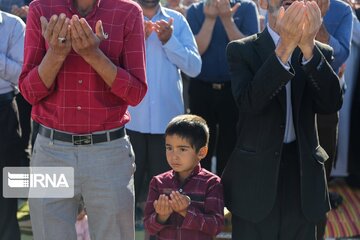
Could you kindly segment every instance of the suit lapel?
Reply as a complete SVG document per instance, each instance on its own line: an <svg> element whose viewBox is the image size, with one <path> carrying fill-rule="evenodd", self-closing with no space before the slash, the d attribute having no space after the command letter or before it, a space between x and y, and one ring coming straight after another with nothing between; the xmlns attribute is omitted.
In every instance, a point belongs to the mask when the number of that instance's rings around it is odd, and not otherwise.
<svg viewBox="0 0 360 240"><path fill-rule="evenodd" d="M265 28L263 32L262 32L258 35L258 39L255 42L255 49L261 60L261 63L265 62L269 56L273 53L275 49L275 45L273 40L267 28ZM285 114L286 112L286 91L285 87L277 94L276 98L279 102Z"/></svg>

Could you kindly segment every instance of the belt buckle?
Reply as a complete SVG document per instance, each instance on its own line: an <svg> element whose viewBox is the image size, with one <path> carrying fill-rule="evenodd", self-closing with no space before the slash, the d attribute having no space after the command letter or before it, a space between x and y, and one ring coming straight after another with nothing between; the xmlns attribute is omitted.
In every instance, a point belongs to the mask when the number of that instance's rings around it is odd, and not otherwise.
<svg viewBox="0 0 360 240"><path fill-rule="evenodd" d="M221 90L223 88L223 84L217 83L213 83L212 86L213 89L216 90Z"/></svg>
<svg viewBox="0 0 360 240"><path fill-rule="evenodd" d="M72 135L72 139L73 145L88 145L92 144L93 140L92 141L92 136L91 134L88 134L84 135Z"/></svg>

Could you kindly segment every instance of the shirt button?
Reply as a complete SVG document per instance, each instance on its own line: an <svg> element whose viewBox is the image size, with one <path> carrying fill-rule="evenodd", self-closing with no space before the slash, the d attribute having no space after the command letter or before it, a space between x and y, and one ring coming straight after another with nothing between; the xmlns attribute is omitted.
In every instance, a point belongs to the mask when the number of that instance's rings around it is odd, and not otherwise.
<svg viewBox="0 0 360 240"><path fill-rule="evenodd" d="M82 84L83 81L82 80L78 80L78 83L81 84Z"/></svg>
<svg viewBox="0 0 360 240"><path fill-rule="evenodd" d="M77 106L77 110L81 110L81 106Z"/></svg>

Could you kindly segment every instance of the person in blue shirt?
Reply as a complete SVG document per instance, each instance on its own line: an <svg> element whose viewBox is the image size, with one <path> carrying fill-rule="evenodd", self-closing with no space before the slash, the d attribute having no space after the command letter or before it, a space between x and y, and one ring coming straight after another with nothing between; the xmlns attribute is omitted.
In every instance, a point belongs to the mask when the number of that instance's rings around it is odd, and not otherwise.
<svg viewBox="0 0 360 240"><path fill-rule="evenodd" d="M231 92L230 76L225 51L227 45L231 40L240 39L246 36L254 34L259 31L259 27L258 16L256 6L253 1L241 0L235 3L228 0L206 0L192 5L187 12L187 19L197 42L203 63L201 73L196 77L190 79L189 88L189 107L191 113L203 117L209 125L210 131L209 153L202 163L204 168L211 171L211 160L212 156L216 155L217 163L216 173L221 174L228 158L235 145L236 139L236 124L238 120L238 111Z"/></svg>
<svg viewBox="0 0 360 240"><path fill-rule="evenodd" d="M19 133L18 115L17 106L15 100L15 93L17 92L19 75L20 75L23 62L24 39L25 33L25 23L18 17L0 10L0 31L2 34L0 44L0 170L0 240L20 240L20 232L18 222L16 217L17 209L17 198L7 198L3 197L3 178L3 167L19 166L21 161L24 157L24 153L20 151L21 141Z"/></svg>
<svg viewBox="0 0 360 240"><path fill-rule="evenodd" d="M201 60L194 37L184 16L179 12L163 7L158 0L139 0L138 2L143 9L146 38L146 74L148 86L148 92L140 104L135 107L129 107L129 111L131 116L131 122L127 124L126 128L131 140L135 154L136 171L134 176L135 180L135 192L136 204L139 203L140 194L146 192L150 178L169 169L166 159L165 148L165 140L164 135L167 124L174 117L184 113L183 88L180 70L189 76L194 77L200 73L201 67ZM141 216L141 212L138 207L136 215L138 222L142 223ZM145 182L143 180L146 175Z"/></svg>
<svg viewBox="0 0 360 240"><path fill-rule="evenodd" d="M330 63L334 71L338 73L342 64L344 64L350 53L350 47L352 31L353 19L351 7L346 3L340 0L315 0L319 6L323 18L323 22L316 37L316 40L329 45L333 48L334 54L334 59ZM328 115L318 114L317 119L319 139L321 145L329 155L329 159L325 163L326 175L329 180L332 167L334 163L336 155L338 132L338 122L339 118L338 113ZM330 192L330 201L332 208L336 208L343 201L340 195L334 192ZM318 225L318 239L322 239L325 232L326 220L326 216L324 216L324 220Z"/></svg>

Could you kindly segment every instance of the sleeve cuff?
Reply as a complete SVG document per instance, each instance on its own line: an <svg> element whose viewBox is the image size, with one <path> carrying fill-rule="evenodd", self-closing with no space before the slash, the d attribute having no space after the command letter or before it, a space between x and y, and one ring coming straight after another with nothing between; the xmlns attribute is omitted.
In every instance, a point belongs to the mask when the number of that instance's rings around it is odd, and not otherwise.
<svg viewBox="0 0 360 240"><path fill-rule="evenodd" d="M163 48L167 50L177 49L180 45L181 46L178 41L176 37L175 37L173 33L172 35L168 41L163 45Z"/></svg>
<svg viewBox="0 0 360 240"><path fill-rule="evenodd" d="M53 83L50 87L51 88L47 88L43 81L41 79L38 70L38 65L36 68L32 69L28 76L29 84L30 89L28 89L32 94L32 95L36 97L34 98L41 99L49 95L53 92L55 88L55 85L56 79Z"/></svg>

